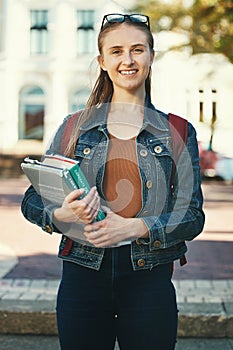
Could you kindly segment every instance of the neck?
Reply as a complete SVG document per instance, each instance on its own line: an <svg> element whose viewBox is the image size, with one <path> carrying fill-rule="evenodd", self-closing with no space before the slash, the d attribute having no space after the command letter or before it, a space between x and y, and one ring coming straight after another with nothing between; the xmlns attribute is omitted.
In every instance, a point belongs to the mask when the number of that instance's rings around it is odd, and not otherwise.
<svg viewBox="0 0 233 350"><path fill-rule="evenodd" d="M111 102L109 111L108 116L107 123L108 131L114 136L121 139L130 139L137 136L141 128L143 123L144 113L144 105L140 105L135 103Z"/></svg>
<svg viewBox="0 0 233 350"><path fill-rule="evenodd" d="M121 103L134 104L144 106L145 102L145 91L141 92L131 92L127 91L123 90L125 91L114 91L111 101L111 102L116 103Z"/></svg>

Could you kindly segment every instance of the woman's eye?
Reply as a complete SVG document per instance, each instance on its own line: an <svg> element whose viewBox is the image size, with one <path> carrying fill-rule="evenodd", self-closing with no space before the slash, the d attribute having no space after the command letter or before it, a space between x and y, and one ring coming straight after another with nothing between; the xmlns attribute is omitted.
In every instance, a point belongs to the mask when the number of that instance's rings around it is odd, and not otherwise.
<svg viewBox="0 0 233 350"><path fill-rule="evenodd" d="M111 52L113 53L112 54L116 55L120 54L121 51L119 50L115 50Z"/></svg>
<svg viewBox="0 0 233 350"><path fill-rule="evenodd" d="M139 53L143 52L143 49L142 48L136 48L133 50L135 53Z"/></svg>

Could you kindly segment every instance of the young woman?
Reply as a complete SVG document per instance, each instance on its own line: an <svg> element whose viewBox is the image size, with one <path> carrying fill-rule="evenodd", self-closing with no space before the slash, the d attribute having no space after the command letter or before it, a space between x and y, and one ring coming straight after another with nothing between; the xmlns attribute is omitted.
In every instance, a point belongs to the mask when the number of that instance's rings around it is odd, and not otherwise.
<svg viewBox="0 0 233 350"><path fill-rule="evenodd" d="M171 279L171 269L173 261L182 257L187 249L184 241L193 239L202 231L204 222L200 181L198 151L195 130L189 122L188 127L188 139L176 165L174 194L171 195L170 186L173 158L172 139L167 115L155 109L151 102L151 66L154 58L153 39L150 29L149 18L143 15L134 15L111 14L104 16L98 39L100 73L89 99L85 110L77 115L68 116L60 127L50 147L49 152L63 153L67 156L78 160L92 188L88 195L82 199L83 189L72 191L65 199L61 207L45 203L32 187L26 191L22 204L22 212L28 220L51 232L63 233L60 246L59 255L63 260L63 272L57 300L57 318L60 343L63 350L113 349L117 338L120 349L127 350L147 349L170 350L175 348L177 329L177 309L175 291ZM86 241L71 240L66 233L73 224L85 234ZM76 123L64 148L65 130L69 119L77 117ZM100 222L95 219L101 204L106 212L106 218Z"/></svg>

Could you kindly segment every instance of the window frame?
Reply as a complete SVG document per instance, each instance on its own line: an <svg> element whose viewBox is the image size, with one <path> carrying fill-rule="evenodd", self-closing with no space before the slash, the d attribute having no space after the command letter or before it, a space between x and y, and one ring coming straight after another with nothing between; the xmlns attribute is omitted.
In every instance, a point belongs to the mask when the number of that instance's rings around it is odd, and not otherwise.
<svg viewBox="0 0 233 350"><path fill-rule="evenodd" d="M48 54L49 50L49 33L48 29L49 19L49 10L47 9L31 9L30 12L30 22L31 20L30 29L30 54L33 55L41 55Z"/></svg>
<svg viewBox="0 0 233 350"><path fill-rule="evenodd" d="M84 54L82 55L89 54L93 54L94 52L94 45L95 41L94 38L95 32L94 28L95 22L95 10L90 9L87 9L83 10L77 10L77 54Z"/></svg>
<svg viewBox="0 0 233 350"><path fill-rule="evenodd" d="M19 94L19 100L18 123L18 140L32 140L43 141L44 135L45 110L45 92L40 86L36 85L31 85L29 86L24 86L21 90ZM30 108L32 111L33 107L39 109L34 115L35 117L37 113L42 113L42 123L35 123L34 130L29 128L27 124L28 122L30 127ZM36 131L40 137L33 137L30 135L30 131L35 133ZM38 89L38 93L33 93L34 89ZM33 118L33 113L31 113L31 114ZM39 134L38 132L39 129Z"/></svg>

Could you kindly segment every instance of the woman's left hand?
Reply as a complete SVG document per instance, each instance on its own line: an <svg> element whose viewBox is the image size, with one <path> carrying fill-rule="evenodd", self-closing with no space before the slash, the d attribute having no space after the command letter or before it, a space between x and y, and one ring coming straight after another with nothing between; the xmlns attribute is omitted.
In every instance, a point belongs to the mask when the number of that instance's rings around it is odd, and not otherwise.
<svg viewBox="0 0 233 350"><path fill-rule="evenodd" d="M84 227L84 234L89 242L95 246L100 248L114 246L123 241L132 241L137 239L141 237L148 237L147 228L145 224L142 219L136 218L125 218L120 216L116 214L109 210L105 219L101 221L95 222L89 224Z"/></svg>

